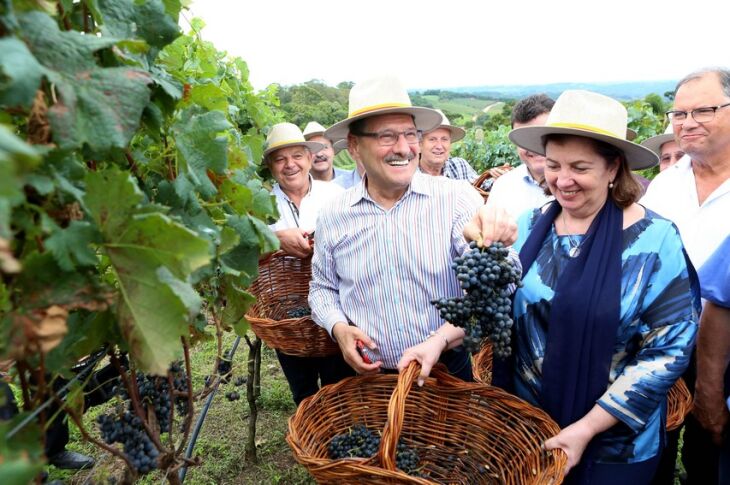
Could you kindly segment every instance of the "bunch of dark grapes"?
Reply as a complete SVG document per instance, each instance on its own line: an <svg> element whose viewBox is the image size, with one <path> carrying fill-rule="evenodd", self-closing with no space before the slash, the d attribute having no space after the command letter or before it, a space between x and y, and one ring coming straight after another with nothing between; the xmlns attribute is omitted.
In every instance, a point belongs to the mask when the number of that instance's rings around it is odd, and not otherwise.
<svg viewBox="0 0 730 485"><path fill-rule="evenodd" d="M170 414L172 402L174 402L178 413L184 416L188 411L188 402L185 395L188 391L187 382L184 372L179 363L174 363L171 367L174 391L171 392L167 376L154 376L147 374L136 374L136 382L139 398L145 412L151 407L155 414L161 432L170 432ZM125 399L130 399L124 391L121 396ZM132 411L133 407L130 401L127 408Z"/></svg>
<svg viewBox="0 0 730 485"><path fill-rule="evenodd" d="M376 454L380 445L380 437L377 432L371 430L361 424L357 424L347 433L335 436L331 441L328 447L328 452L331 459L339 459L351 457L370 458ZM399 441L396 451L396 467L401 470L410 475L421 476L418 472L420 458L416 450L410 448L401 441Z"/></svg>
<svg viewBox="0 0 730 485"><path fill-rule="evenodd" d="M306 306L296 307L291 309L286 312L287 318L300 318L311 315L311 311L310 307Z"/></svg>
<svg viewBox="0 0 730 485"><path fill-rule="evenodd" d="M97 419L103 441L108 444L121 443L125 454L136 470L141 474L145 474L157 468L157 458L159 453L143 428L141 419L127 411L120 416L100 415Z"/></svg>
<svg viewBox="0 0 730 485"><path fill-rule="evenodd" d="M221 378L221 382L227 383L230 381L232 374L232 367L231 360L227 352L219 362L217 369L217 371Z"/></svg>
<svg viewBox="0 0 730 485"><path fill-rule="evenodd" d="M464 328L466 333L463 343L468 352L477 352L481 347L483 339L488 337L492 343L495 355L504 358L511 354L511 328L513 324L511 317L511 303L510 296L514 285L520 285L520 272L507 257L510 251L500 242L496 242L487 247L479 248L475 242L471 242L469 250L461 257L456 258L451 266L456 272L458 281L465 292L464 296L452 298L442 298L430 301L439 311L441 317L454 325Z"/></svg>
<svg viewBox="0 0 730 485"><path fill-rule="evenodd" d="M230 391L225 393L225 397L230 401L235 401L240 399L240 394L236 391Z"/></svg>

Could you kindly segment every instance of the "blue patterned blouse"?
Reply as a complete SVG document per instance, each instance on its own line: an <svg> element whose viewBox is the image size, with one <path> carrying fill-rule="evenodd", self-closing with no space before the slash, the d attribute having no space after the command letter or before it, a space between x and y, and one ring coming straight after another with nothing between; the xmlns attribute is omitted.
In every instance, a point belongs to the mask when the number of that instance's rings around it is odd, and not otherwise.
<svg viewBox="0 0 730 485"><path fill-rule="evenodd" d="M649 459L657 454L666 416L665 402L667 392L687 367L697 331L698 311L695 307L680 238L676 226L647 209L645 217L623 231L622 284L619 325L606 391L597 402L601 407L618 419L620 423L598 437L597 461L607 463L632 463ZM542 365L547 337L547 327L556 281L569 257L570 242L568 236L558 236L553 227L535 261L523 279L524 286L516 291L514 307L517 343L515 385L517 395L537 406L542 380ZM519 236L514 246L519 252L541 211L537 210L523 214L518 221ZM574 245L583 236L572 236Z"/></svg>

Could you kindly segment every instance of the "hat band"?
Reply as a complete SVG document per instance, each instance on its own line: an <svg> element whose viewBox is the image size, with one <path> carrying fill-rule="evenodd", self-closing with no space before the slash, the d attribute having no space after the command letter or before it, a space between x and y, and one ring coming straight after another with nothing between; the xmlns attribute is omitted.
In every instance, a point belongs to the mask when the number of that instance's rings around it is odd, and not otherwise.
<svg viewBox="0 0 730 485"><path fill-rule="evenodd" d="M348 118L350 118L369 112L381 109L390 108L402 108L406 107L410 108L413 105L406 103L384 103L382 104L374 105L362 108L352 112L350 112Z"/></svg>
<svg viewBox="0 0 730 485"><path fill-rule="evenodd" d="M300 139L289 139L291 140L286 140L274 143L269 145L268 150L275 148L282 145L289 144L294 144L296 143L304 145L306 142L306 140Z"/></svg>
<svg viewBox="0 0 730 485"><path fill-rule="evenodd" d="M559 122L557 123L551 123L546 126L555 127L568 128L579 129L593 132L610 136L616 138L624 139L611 131L603 129L590 125L585 124L571 123Z"/></svg>

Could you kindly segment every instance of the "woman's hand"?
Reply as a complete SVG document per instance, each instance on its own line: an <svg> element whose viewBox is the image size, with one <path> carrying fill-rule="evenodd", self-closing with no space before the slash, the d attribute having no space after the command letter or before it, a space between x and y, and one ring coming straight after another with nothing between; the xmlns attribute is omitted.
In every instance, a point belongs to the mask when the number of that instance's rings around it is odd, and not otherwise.
<svg viewBox="0 0 730 485"><path fill-rule="evenodd" d="M407 348L404 352L397 366L398 370L402 372L413 361L419 362L421 366L421 371L417 381L418 386L422 386L425 380L429 375L433 367L439 360L441 353L447 348L446 341L438 333L417 345Z"/></svg>
<svg viewBox="0 0 730 485"><path fill-rule="evenodd" d="M487 246L493 242L501 242L507 246L513 245L517 238L517 226L515 221L504 209L485 205L480 207L477 213L472 219L464 228L464 236L469 241L474 241L483 246Z"/></svg>

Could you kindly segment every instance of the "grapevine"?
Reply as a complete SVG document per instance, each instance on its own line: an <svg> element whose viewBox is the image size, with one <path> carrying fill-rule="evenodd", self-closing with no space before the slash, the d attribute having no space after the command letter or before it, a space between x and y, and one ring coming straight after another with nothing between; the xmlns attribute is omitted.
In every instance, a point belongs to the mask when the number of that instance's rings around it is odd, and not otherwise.
<svg viewBox="0 0 730 485"><path fill-rule="evenodd" d="M496 242L487 247L479 247L476 242L470 242L470 248L463 256L456 258L452 264L461 287L466 293L461 297L435 299L430 302L439 310L440 317L456 326L464 328L466 333L463 342L464 347L471 353L477 352L481 347L484 338L489 338L493 344L495 356L504 358L511 354L511 330L513 323L511 316L511 302L510 298L515 286L520 284L520 272L508 258L509 251L501 242Z"/></svg>

